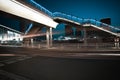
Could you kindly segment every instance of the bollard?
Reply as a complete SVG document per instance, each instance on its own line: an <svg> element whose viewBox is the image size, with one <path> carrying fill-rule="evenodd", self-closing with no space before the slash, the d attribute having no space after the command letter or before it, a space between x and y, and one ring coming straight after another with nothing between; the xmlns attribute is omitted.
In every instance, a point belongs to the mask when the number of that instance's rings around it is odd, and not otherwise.
<svg viewBox="0 0 120 80"><path fill-rule="evenodd" d="M39 43L38 48L41 48L41 45Z"/></svg>

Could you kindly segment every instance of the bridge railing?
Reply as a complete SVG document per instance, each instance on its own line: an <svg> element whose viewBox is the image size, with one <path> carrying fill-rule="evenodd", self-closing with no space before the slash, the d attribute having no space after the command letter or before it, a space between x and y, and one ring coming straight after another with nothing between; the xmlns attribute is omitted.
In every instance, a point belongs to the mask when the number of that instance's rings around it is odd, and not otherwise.
<svg viewBox="0 0 120 80"><path fill-rule="evenodd" d="M56 13L53 13L53 17L59 17L67 19L73 21L80 23L82 22L82 19L80 18L78 18L74 16L69 15L62 13L58 12L54 12Z"/></svg>
<svg viewBox="0 0 120 80"><path fill-rule="evenodd" d="M101 22L93 19L87 19L79 18L74 16L68 15L60 12L57 12L53 13L54 18L55 17L59 17L63 18L77 22L81 24L81 25L84 24L92 24L98 26L96 27L100 27L108 30L116 33L116 32L120 31L120 29L115 27Z"/></svg>
<svg viewBox="0 0 120 80"><path fill-rule="evenodd" d="M93 19L89 20L91 21L91 24L95 25L102 28L109 30L116 33L119 31L120 31L120 29L110 25L105 23L103 23L99 21Z"/></svg>
<svg viewBox="0 0 120 80"><path fill-rule="evenodd" d="M25 2L39 10L43 12L49 16L52 17L53 16L52 12L51 12L47 9L42 6L33 0L25 0Z"/></svg>

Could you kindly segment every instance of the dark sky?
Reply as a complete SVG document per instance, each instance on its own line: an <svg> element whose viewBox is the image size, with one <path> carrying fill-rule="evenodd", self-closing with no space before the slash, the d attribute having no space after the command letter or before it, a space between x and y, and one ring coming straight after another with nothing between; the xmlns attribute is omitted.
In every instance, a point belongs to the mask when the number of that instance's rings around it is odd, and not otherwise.
<svg viewBox="0 0 120 80"><path fill-rule="evenodd" d="M112 20L112 25L115 26L120 26L120 0L34 0L37 2L41 5L45 7L47 9L53 12L63 12L67 14L73 15L81 18L91 18L99 20L102 18L109 18L109 16Z"/></svg>
<svg viewBox="0 0 120 80"><path fill-rule="evenodd" d="M52 12L61 12L71 15L73 15L80 18L90 18L100 20L102 18L111 18L112 20L112 25L114 26L118 26L120 29L120 0L34 0L38 3L44 7ZM17 27L19 26L19 20L18 22L15 18L15 20L4 17L0 14L0 24L1 24L11 27L11 28L19 30L21 28ZM61 26L59 27L57 27L57 29L61 30L65 27L62 28Z"/></svg>

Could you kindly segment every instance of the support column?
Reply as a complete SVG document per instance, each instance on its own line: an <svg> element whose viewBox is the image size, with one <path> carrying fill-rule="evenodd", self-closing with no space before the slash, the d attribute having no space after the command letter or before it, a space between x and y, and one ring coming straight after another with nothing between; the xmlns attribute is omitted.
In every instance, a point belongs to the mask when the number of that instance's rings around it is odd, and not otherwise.
<svg viewBox="0 0 120 80"><path fill-rule="evenodd" d="M48 49L50 46L49 35L49 28L47 28L46 31L46 35L47 47Z"/></svg>
<svg viewBox="0 0 120 80"><path fill-rule="evenodd" d="M87 46L87 37L86 28L83 29L84 33L84 46Z"/></svg>
<svg viewBox="0 0 120 80"><path fill-rule="evenodd" d="M47 47L48 48L52 47L52 28L47 28L46 33L46 35Z"/></svg>
<svg viewBox="0 0 120 80"><path fill-rule="evenodd" d="M52 47L52 28L48 28L50 29L50 47Z"/></svg>
<svg viewBox="0 0 120 80"><path fill-rule="evenodd" d="M115 43L115 48L119 48L119 38L118 37L114 39Z"/></svg>
<svg viewBox="0 0 120 80"><path fill-rule="evenodd" d="M31 38L30 41L31 47L35 46L34 45L33 38Z"/></svg>

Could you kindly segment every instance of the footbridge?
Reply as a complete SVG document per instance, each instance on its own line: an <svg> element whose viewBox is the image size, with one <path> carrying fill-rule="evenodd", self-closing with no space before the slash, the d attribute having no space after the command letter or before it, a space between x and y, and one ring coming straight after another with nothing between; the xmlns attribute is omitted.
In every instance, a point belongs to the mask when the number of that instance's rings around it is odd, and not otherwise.
<svg viewBox="0 0 120 80"><path fill-rule="evenodd" d="M98 29L106 32L116 36L119 37L120 37L120 34L117 33L117 31L120 31L120 29L115 27L101 22L93 19L84 19L69 15L59 12L56 12L52 14L54 15L53 19L59 23L65 23L74 24L80 27L85 27L90 26ZM107 27L109 28L104 28Z"/></svg>
<svg viewBox="0 0 120 80"><path fill-rule="evenodd" d="M8 13L21 17L35 22L42 24L48 27L56 28L57 24L54 20L53 22L53 19L48 15L52 15L52 13L43 7L42 6L38 6L37 3L36 3L32 0L0 0L0 4L1 2L0 6L0 10L5 12ZM41 10L38 11L37 9L33 8L35 5L37 5L37 7ZM33 7L29 7L32 6L33 6Z"/></svg>

